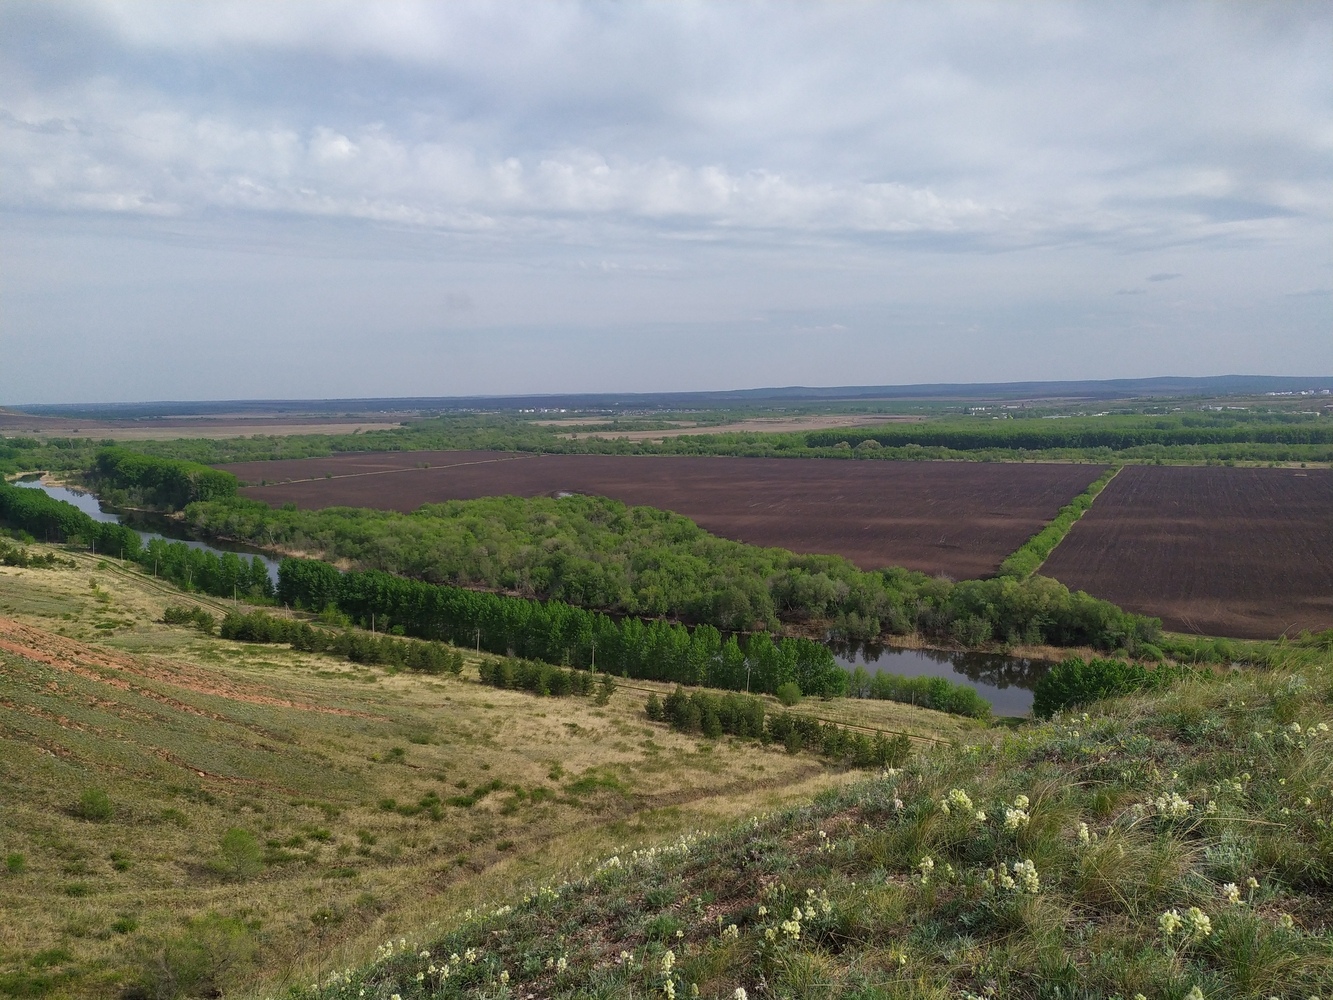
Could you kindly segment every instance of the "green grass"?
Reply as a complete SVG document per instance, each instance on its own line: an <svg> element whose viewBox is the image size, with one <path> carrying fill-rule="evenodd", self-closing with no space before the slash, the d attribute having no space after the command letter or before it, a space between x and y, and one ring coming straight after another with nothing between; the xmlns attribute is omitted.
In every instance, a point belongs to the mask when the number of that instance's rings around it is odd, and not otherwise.
<svg viewBox="0 0 1333 1000"><path fill-rule="evenodd" d="M901 771L819 794L811 804L766 814L710 834L688 835L650 851L621 851L480 907L462 921L385 943L374 963L328 977L302 998L587 997L707 996L852 997L1222 998L1327 996L1333 989L1333 748L1333 657L1317 638L1281 647L1274 669L1184 680L1168 691L1096 704L1090 711L1020 728L981 732L965 743L925 751Z"/></svg>
<svg viewBox="0 0 1333 1000"><path fill-rule="evenodd" d="M153 983L150 970L171 964L197 992L259 990L262 981L311 982L330 969L365 962L386 934L403 935L567 864L622 843L641 844L800 800L852 777L812 756L740 742L683 736L647 722L642 710L647 694L671 689L645 682L622 686L603 707L584 699L555 701L479 685L474 657L459 678L396 673L278 647L246 646L159 623L166 605L190 600L220 615L230 602L194 598L120 566L71 552L75 569L0 568L0 787L4 789L0 879L0 996L105 997ZM950 739L966 730L963 720L899 705L841 706L847 721ZM108 617L124 624L110 631L96 626ZM801 711L841 704L806 701Z"/></svg>

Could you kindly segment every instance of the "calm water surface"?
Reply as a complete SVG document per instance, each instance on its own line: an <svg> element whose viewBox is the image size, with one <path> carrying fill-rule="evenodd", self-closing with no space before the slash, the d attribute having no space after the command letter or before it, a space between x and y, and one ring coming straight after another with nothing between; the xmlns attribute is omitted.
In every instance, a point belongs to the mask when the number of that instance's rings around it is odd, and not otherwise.
<svg viewBox="0 0 1333 1000"><path fill-rule="evenodd" d="M861 665L871 674L882 672L911 677L937 677L972 686L990 703L995 714L1002 716L1025 716L1032 709L1034 685L1051 665L1046 661L994 654L923 649L903 649L872 644L854 646L830 643L838 662L851 669Z"/></svg>
<svg viewBox="0 0 1333 1000"><path fill-rule="evenodd" d="M1025 716L1032 707L1034 685L1051 665L1046 661L992 654L921 649L903 649L873 644L854 645L829 643L837 661L850 669L860 665L871 673L885 672L909 677L936 676L973 686L990 703L995 714L1003 716ZM260 556L276 586L278 561L244 546L221 543L208 544L186 536L167 519L140 515L133 518L102 509L94 494L66 487L47 485L34 480L19 481L16 485L39 489L53 497L70 503L100 522L123 523L135 530L145 542L154 538L183 542L191 547L220 554L227 551Z"/></svg>
<svg viewBox="0 0 1333 1000"><path fill-rule="evenodd" d="M249 557L257 555L264 563L275 586L278 580L278 561L245 546L222 543L204 543L188 536L165 518L139 514L129 516L103 510L96 496L88 492L67 487L48 485L34 479L16 481L14 485L41 490L56 499L70 503L97 521L107 523L122 523L136 532L145 543L152 539L162 539L173 542L182 542L190 547L220 555L228 551Z"/></svg>

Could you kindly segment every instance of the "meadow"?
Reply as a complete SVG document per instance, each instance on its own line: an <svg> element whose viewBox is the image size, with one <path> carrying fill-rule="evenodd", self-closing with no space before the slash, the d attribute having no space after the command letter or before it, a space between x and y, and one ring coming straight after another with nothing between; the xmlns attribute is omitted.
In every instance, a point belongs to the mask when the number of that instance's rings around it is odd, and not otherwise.
<svg viewBox="0 0 1333 1000"><path fill-rule="evenodd" d="M814 801L639 852L617 852L507 898L499 896L454 924L387 942L369 965L339 971L298 995L302 1000L548 997L856 998L860 1000L986 1000L1005 997L1206 1000L1259 997L1316 998L1333 991L1333 787L1333 633L1283 646L1273 669L1186 677L1163 692L1104 701L1040 724L971 734L962 744L923 750L905 767L816 795Z"/></svg>
<svg viewBox="0 0 1333 1000"><path fill-rule="evenodd" d="M622 681L604 706L589 698L544 698L476 683L477 656L466 653L461 676L400 672L278 646L235 643L161 620L168 605L193 604L221 619L232 603L183 593L121 562L61 549L56 567L0 567L0 784L6 789L0 847L0 994L55 997L160 996L285 990L371 958L386 936L419 932L476 904L562 872L571 859L642 845L804 800L852 780L854 774L812 755L740 740L683 735L646 719L647 697L668 695L671 685ZM793 709L840 722L946 740L980 728L967 720L887 702L805 702Z"/></svg>

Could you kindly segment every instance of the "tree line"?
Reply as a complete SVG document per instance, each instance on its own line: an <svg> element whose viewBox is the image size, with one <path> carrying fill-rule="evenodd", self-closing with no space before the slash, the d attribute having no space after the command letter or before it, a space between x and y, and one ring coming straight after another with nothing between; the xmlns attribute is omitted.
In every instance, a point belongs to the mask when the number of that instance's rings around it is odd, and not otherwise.
<svg viewBox="0 0 1333 1000"><path fill-rule="evenodd" d="M288 644L295 650L328 654L356 663L385 665L431 674L460 673L463 663L461 653L443 643L414 641L349 629L331 630L315 627L306 622L275 616L259 610L246 613L234 611L224 615L218 630L221 638L243 642Z"/></svg>
<svg viewBox="0 0 1333 1000"><path fill-rule="evenodd" d="M763 631L744 639L705 623L692 628L665 620L615 616L557 601L539 601L412 580L379 571L345 572L318 560L283 559L276 595L261 559L245 560L233 553L218 554L157 538L141 548L138 535L123 526L98 522L71 505L39 491L0 484L0 519L27 531L50 522L67 532L51 541L82 540L84 533L123 542L121 553L146 571L189 590L220 596L243 596L251 600L277 599L290 606L320 612L328 610L379 630L582 669L596 667L621 676L772 694L783 684L795 684L803 694L833 698L847 693L850 676L823 644L804 638L775 638ZM333 652L361 662L396 662L393 657L378 659L367 643L393 650L390 637L361 637L349 632L334 647L323 630L258 613L229 616L224 636L245 641L290 642L294 648ZM972 690L940 679L928 692L904 689L907 679L884 676L868 696L896 698L959 714L982 715L985 702Z"/></svg>
<svg viewBox="0 0 1333 1000"><path fill-rule="evenodd" d="M1283 445L1333 445L1333 421L1297 415L1174 414L1170 415L1113 415L1095 418L980 420L952 420L866 429L816 431L805 434L805 444L810 448L833 447L845 442L851 448L871 441L882 447L913 445L920 447L942 447L957 451L1000 449L1008 451L1043 451L1057 449L1122 451L1154 445L1169 447L1252 443Z"/></svg>
<svg viewBox="0 0 1333 1000"><path fill-rule="evenodd" d="M25 532L38 541L87 545L95 552L135 562L152 575L169 580L185 589L222 597L244 597L255 600L272 599L273 591L267 568L260 557L244 558L234 553L217 554L190 546L183 542L154 538L144 545L138 533L122 524L97 521L70 503L52 497L41 490L19 487L0 481L0 521Z"/></svg>
<svg viewBox="0 0 1333 1000"><path fill-rule="evenodd" d="M139 442L134 447L139 453L205 465L313 457L356 452L474 449L558 453L716 455L759 457L818 457L890 460L1007 460L1016 458L1052 460L1218 462L1333 461L1333 426L1327 417L1288 412L1192 411L1164 414L1114 414L1098 418L1036 419L1042 414L1011 411L1012 420L948 415L927 421L884 428L810 432L729 432L683 436L653 441L582 437L572 441L555 429L507 414L450 414L420 419L400 428L338 435L258 435L228 439L183 439ZM8 474L28 470L88 471L101 447L116 447L114 441L85 438L16 436L0 439L0 472Z"/></svg>
<svg viewBox="0 0 1333 1000"><path fill-rule="evenodd" d="M842 556L795 553L718 538L679 514L598 497L572 496L557 499L502 497L427 505L410 514L364 509L276 510L249 500L192 504L186 511L186 523L202 534L320 553L322 557L431 583L494 590L627 616L664 617L727 631L776 630L813 623L830 626L835 638L859 641L914 633L970 647L989 643L1075 645L1131 650L1157 641L1161 624L1043 578L953 582L898 568L864 572Z"/></svg>
<svg viewBox="0 0 1333 1000"><path fill-rule="evenodd" d="M1090 509L1095 499L1120 469L1118 465L1106 471L1068 504L1060 508L1056 517L1030 538L1018 549L1002 561L999 576L1023 579L1029 577L1040 567L1086 511Z"/></svg>
<svg viewBox="0 0 1333 1000"><path fill-rule="evenodd" d="M195 501L220 500L236 496L238 480L233 474L192 461L148 455L120 447L105 447L97 451L90 476L102 500L115 506L137 506L169 511L178 510Z"/></svg>
<svg viewBox="0 0 1333 1000"><path fill-rule="evenodd" d="M824 645L806 638L774 638L766 632L755 633L743 641L706 624L692 628L668 620L618 617L554 600L542 601L413 580L380 571L341 571L323 561L288 558L280 564L277 596L285 605L317 611L331 607L362 624L378 623L378 627L502 655L612 673L619 676L769 693L785 682L795 682L805 694L833 697L846 692L847 675Z"/></svg>
<svg viewBox="0 0 1333 1000"><path fill-rule="evenodd" d="M712 738L728 735L783 745L791 754L807 749L854 767L887 767L901 765L911 753L911 741L904 735L889 737L877 731L873 736L810 717L787 712L769 715L761 699L732 693L719 694L703 691L686 692L679 686L663 700L651 694L645 706L646 715L652 720L666 723L679 732L696 733Z"/></svg>

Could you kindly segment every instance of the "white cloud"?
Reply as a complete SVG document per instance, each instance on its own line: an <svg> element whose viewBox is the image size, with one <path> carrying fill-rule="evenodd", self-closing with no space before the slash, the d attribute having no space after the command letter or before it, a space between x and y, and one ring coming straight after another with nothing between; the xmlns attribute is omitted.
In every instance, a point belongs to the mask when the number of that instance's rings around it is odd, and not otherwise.
<svg viewBox="0 0 1333 1000"><path fill-rule="evenodd" d="M720 351L726 339L697 331L742 328L757 314L773 329L834 331L850 357L914 356L922 336L943 367L921 377L954 381L948 365L970 356L988 379L1001 364L1102 363L1118 330L1154 329L1139 358L1226 359L1183 315L1223 310L1234 339L1287 325L1293 359L1327 354L1328 297L1287 293L1329 287L1333 214L1333 10L1326 5L916 2L809 4L699 2L514 4L380 0L155 3L148 0L14 0L0 6L0 212L6 213L10 276L6 337L51 337L55 315L95 300L79 316L112 316L69 266L25 271L45 231L59 232L71 260L108 240L142 279L115 335L124 341L161 298L199 296L171 319L188 331L197 315L225 316L267 272L260 265L191 271L211 251L365 261L333 282L315 262L264 294L294 302L236 320L278 342L307 315L415 330L417 321L580 329L671 321ZM864 365L811 369L807 362L776 381L869 379ZM1146 274L1187 273L1164 294L1140 294ZM339 295L382 304L368 313L324 304ZM178 263L190 276L177 286L165 276Z"/></svg>

